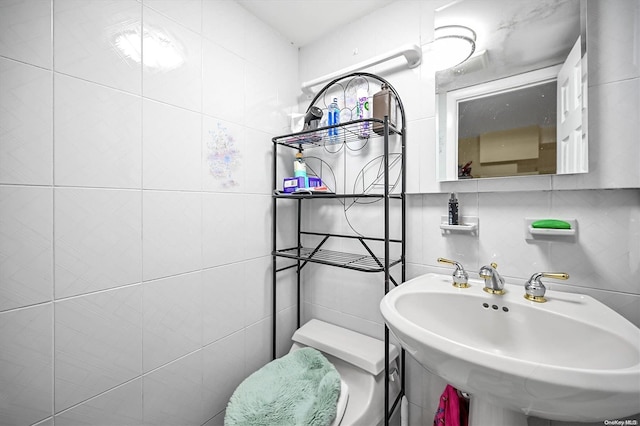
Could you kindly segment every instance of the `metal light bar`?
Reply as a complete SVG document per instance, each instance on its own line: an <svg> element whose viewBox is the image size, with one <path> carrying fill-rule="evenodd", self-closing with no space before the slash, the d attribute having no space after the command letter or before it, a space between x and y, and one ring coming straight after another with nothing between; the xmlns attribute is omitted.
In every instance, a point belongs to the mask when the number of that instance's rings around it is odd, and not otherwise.
<svg viewBox="0 0 640 426"><path fill-rule="evenodd" d="M353 72L362 70L398 57L404 56L407 61L408 68L413 68L417 66L421 63L422 51L418 45L413 44L406 45L374 57L362 62L327 75L302 83L301 88L302 92L310 95L314 93L312 87L328 82L340 76L349 74Z"/></svg>

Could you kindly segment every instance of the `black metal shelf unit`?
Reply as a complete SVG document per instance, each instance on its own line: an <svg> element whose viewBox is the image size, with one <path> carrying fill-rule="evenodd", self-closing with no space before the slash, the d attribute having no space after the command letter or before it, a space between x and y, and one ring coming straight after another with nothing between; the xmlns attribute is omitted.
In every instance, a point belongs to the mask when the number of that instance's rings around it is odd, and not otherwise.
<svg viewBox="0 0 640 426"><path fill-rule="evenodd" d="M391 123L387 115L383 119L369 118L351 120L332 126L325 126L273 138L272 181L274 192L272 199L272 238L273 346L272 357L276 358L276 315L277 274L285 270L295 269L297 274L297 327L300 327L301 294L301 271L309 262L363 272L384 274L385 295L390 289L390 284L397 285L405 280L405 257L406 169L405 165L406 125L404 108L396 90L384 79L373 74L358 72L335 79L321 89L309 105L307 112L313 107L327 107L326 98L341 89L347 100L349 91L355 91L355 84L386 84L397 102L398 114L395 123ZM358 189L338 191L337 178L334 191L326 193L318 192L285 194L276 190L280 185L277 181L278 148L290 148L300 152L312 149L320 149L321 154L330 156L344 147L355 152L367 144L382 144L383 152L376 161L379 169L376 182L369 185L362 184ZM380 220L384 227L384 237L366 237L356 232L352 235L303 231L302 218L303 203L334 198L343 203L383 203L384 213ZM295 202L297 206L297 243L295 247L278 247L277 234L278 202ZM401 380L401 390L393 401L389 401L389 330L385 325L385 425L388 425L393 412L398 408L405 389L405 352L401 350L400 360ZM324 248L325 243L337 239L355 240L360 243L361 253L347 253ZM401 237L394 239L390 237L390 204L392 200L400 204L401 216ZM390 136L400 140L400 152L390 153ZM399 281L393 277L390 269L399 266L401 276ZM277 259L288 259L294 262L284 266L278 266ZM399 248L399 255L391 256L391 244ZM394 166L397 175L393 181L389 177ZM373 245L379 250L383 247L383 254L378 254ZM370 129L363 136L363 128ZM345 101L346 112L351 113ZM306 243L308 247L303 246L303 236Z"/></svg>

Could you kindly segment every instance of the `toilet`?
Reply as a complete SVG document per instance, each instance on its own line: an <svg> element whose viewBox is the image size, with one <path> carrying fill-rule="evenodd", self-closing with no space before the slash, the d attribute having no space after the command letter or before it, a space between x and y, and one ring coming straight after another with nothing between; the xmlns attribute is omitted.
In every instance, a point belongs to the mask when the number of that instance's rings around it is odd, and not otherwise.
<svg viewBox="0 0 640 426"><path fill-rule="evenodd" d="M332 426L364 425L368 426L384 424L384 397L385 391L384 342L380 340L337 326L313 318L297 330L292 337L293 343L291 351L306 347L312 347L320 351L339 372L342 382L342 389L336 419ZM399 371L397 366L398 348L390 344L389 358L390 372ZM392 402L400 389L399 377L395 374L395 380L390 382L390 399Z"/></svg>
<svg viewBox="0 0 640 426"><path fill-rule="evenodd" d="M339 373L341 381L341 389L337 407L337 415L331 426L363 425L368 426L380 425L384 423L385 370L384 365L385 357L384 342L377 339L318 320L312 319L297 330L292 337L293 343L290 353L309 346L321 352ZM398 348L390 344L389 358L390 372L394 372L390 384L390 402L396 397L400 388L397 364Z"/></svg>

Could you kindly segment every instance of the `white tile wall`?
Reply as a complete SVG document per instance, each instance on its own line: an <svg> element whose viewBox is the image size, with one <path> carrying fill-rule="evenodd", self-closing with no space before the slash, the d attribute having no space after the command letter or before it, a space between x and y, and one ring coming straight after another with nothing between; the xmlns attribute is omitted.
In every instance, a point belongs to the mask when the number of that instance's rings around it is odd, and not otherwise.
<svg viewBox="0 0 640 426"><path fill-rule="evenodd" d="M142 87L141 63L118 49L118 44L126 43L139 52L141 48L140 38L131 37L132 34L140 33L142 20L142 4L135 0L113 0L97 1L71 0L53 0L53 31L55 71L89 81L139 95ZM119 38L123 36L130 36L123 40Z"/></svg>
<svg viewBox="0 0 640 426"><path fill-rule="evenodd" d="M52 68L51 12L52 6L50 0L27 2L19 0L7 0L0 3L0 56L7 57L23 62L48 69Z"/></svg>
<svg viewBox="0 0 640 426"><path fill-rule="evenodd" d="M55 185L124 188L140 188L142 180L142 130L141 126L142 100L137 96L61 74L56 74L55 79L55 153Z"/></svg>
<svg viewBox="0 0 640 426"><path fill-rule="evenodd" d="M53 174L53 116L52 112L53 94L53 85L51 72L40 68L0 57L0 129L0 182L14 184L33 184L48 185L52 184Z"/></svg>
<svg viewBox="0 0 640 426"><path fill-rule="evenodd" d="M288 124L286 115L296 103L297 49L232 0L7 0L0 3L0 425L152 425L221 423L227 400L239 382L271 358L272 293L270 278L271 136ZM178 63L153 55L159 44L173 49ZM282 290L279 310L290 310L295 301L290 290ZM278 319L291 335L293 317L280 315ZM222 165L212 175L209 156L216 154ZM249 32L252 48L244 48Z"/></svg>
<svg viewBox="0 0 640 426"><path fill-rule="evenodd" d="M188 110L145 99L143 107L142 131L143 135L142 142L144 163L143 180L143 189L182 190L198 191L202 188L200 171L201 157L201 115Z"/></svg>
<svg viewBox="0 0 640 426"><path fill-rule="evenodd" d="M140 284L120 289L88 294L55 302L55 410L61 411L120 384L139 376L142 372L142 319L143 315L142 290Z"/></svg>
<svg viewBox="0 0 640 426"><path fill-rule="evenodd" d="M55 294L57 299L140 282L142 274L142 264L141 191L131 190L84 188L56 188L55 193Z"/></svg>
<svg viewBox="0 0 640 426"><path fill-rule="evenodd" d="M51 301L53 294L53 193L51 188L28 186L0 186L0 282L0 311Z"/></svg>
<svg viewBox="0 0 640 426"><path fill-rule="evenodd" d="M148 372L169 362L196 350L202 347L203 325L203 314L202 281L201 272L195 272L144 283L144 331L143 335L144 371Z"/></svg>
<svg viewBox="0 0 640 426"><path fill-rule="evenodd" d="M53 391L52 369L53 365L52 326L53 309L51 303L26 309L20 309L0 314L0 339L3 343L0 347L0 379L2 383L2 410L0 410L0 423L12 425L32 424L51 415L52 411Z"/></svg>
<svg viewBox="0 0 640 426"><path fill-rule="evenodd" d="M143 11L143 51L149 52L154 56L144 63L142 83L144 96L150 98L200 112L202 103L202 54L201 47L202 39L198 34L163 16L146 7ZM167 47L167 39L172 41L168 44L172 48L170 56L157 51Z"/></svg>
<svg viewBox="0 0 640 426"><path fill-rule="evenodd" d="M7 0L0 2L0 346L0 424L60 424L221 424L227 399L240 381L270 357L271 327L270 246L271 136L287 130L287 113L297 110L298 82L350 65L404 43L427 43L432 37L432 12L441 2L397 2L299 51L232 0ZM444 269L435 264L435 256L460 258L473 269L494 259L510 280L523 279L529 266L570 267L573 281L564 288L594 295L640 325L640 288L619 278L638 273L638 188L640 184L638 136L638 90L637 36L638 9L634 2L604 0L590 5L590 38L591 174L559 177L541 182L517 180L441 185L434 181L433 77L427 61L416 70L390 71L385 75L399 90L409 117L410 191L429 194L409 197L409 275ZM383 332L376 305L381 295L355 273L347 286L337 286L345 276L319 268L308 272L322 277L328 286L306 289L305 315L332 321L377 337ZM579 242L565 245L527 244L518 224L529 213L575 216L579 222ZM478 237L443 236L436 227L449 191L461 192L461 209L481 217ZM414 364L409 383L412 418L428 425L442 383ZM282 274L278 284L278 353L287 350L295 319L294 274ZM176 67L151 56L158 38L174 48L183 64ZM209 146L218 127L216 150L234 160L211 175ZM295 218L295 209L283 206L279 219L288 224ZM293 241L292 228L286 226L277 233L281 241ZM362 38L377 26L389 30ZM286 168L291 159L277 159Z"/></svg>

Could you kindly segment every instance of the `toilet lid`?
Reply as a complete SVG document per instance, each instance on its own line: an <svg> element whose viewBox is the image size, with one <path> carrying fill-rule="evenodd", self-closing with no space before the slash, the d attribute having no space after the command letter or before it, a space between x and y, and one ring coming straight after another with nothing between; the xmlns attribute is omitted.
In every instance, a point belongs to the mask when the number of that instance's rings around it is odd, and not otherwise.
<svg viewBox="0 0 640 426"><path fill-rule="evenodd" d="M331 426L337 426L340 424L345 413L349 397L349 390L348 386L345 381L341 379L341 389L339 398L337 402L336 411L336 419L332 422Z"/></svg>

